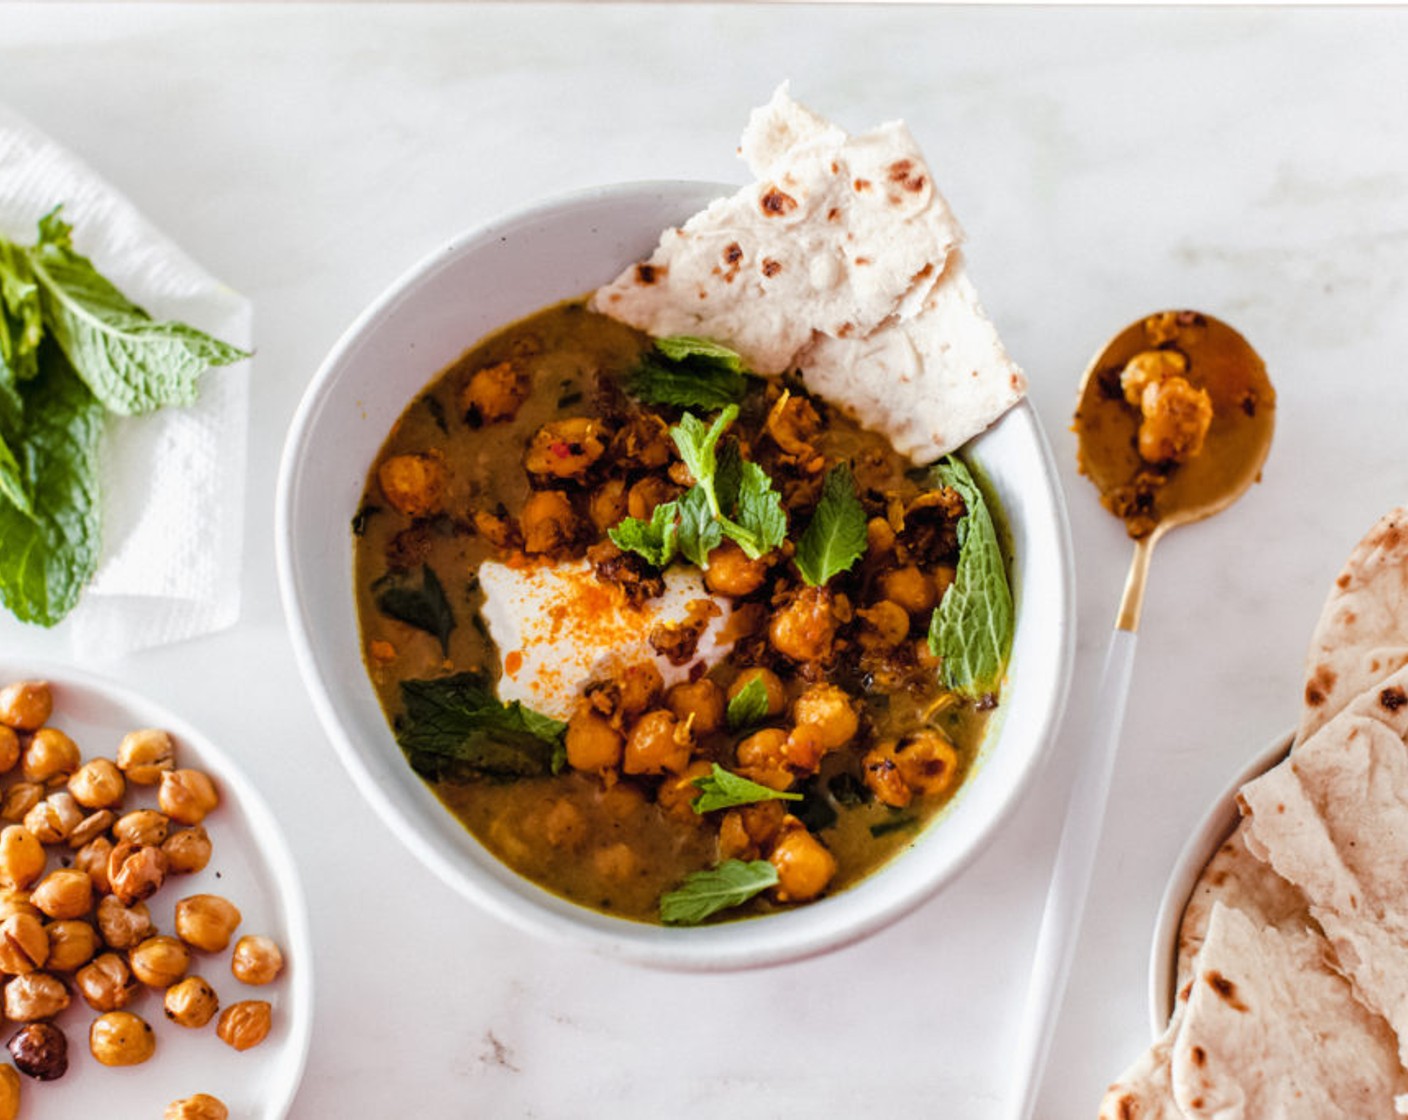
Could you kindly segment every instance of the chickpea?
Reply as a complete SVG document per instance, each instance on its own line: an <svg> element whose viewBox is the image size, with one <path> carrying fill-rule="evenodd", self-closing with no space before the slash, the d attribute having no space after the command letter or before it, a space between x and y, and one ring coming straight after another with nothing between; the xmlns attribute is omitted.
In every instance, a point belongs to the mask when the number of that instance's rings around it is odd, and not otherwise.
<svg viewBox="0 0 1408 1120"><path fill-rule="evenodd" d="M937 591L932 579L914 565L908 565L885 572L879 579L879 587L884 598L895 603L913 615L931 610L937 601Z"/></svg>
<svg viewBox="0 0 1408 1120"><path fill-rule="evenodd" d="M459 399L460 412L472 428L512 419L529 394L531 380L527 373L519 370L509 361L503 361L476 371L461 391Z"/></svg>
<svg viewBox="0 0 1408 1120"><path fill-rule="evenodd" d="M75 742L63 732L51 727L43 727L36 731L22 752L21 769L26 780L37 783L45 783L57 779L65 779L77 769L81 762L81 753Z"/></svg>
<svg viewBox="0 0 1408 1120"><path fill-rule="evenodd" d="M956 578L956 567L951 564L938 564L933 571L933 579L935 584L937 599L941 601Z"/></svg>
<svg viewBox="0 0 1408 1120"><path fill-rule="evenodd" d="M745 777L776 790L788 790L794 782L794 776L788 764L785 752L789 734L784 730L776 728L767 728L750 735L739 743L736 751L737 769Z"/></svg>
<svg viewBox="0 0 1408 1120"><path fill-rule="evenodd" d="M752 681L756 679L761 680L766 692L767 708L765 713L769 716L775 716L781 713L786 705L786 688L779 676L770 670L760 667L744 669L728 687L727 697L730 702Z"/></svg>
<svg viewBox="0 0 1408 1120"><path fill-rule="evenodd" d="M184 976L190 965L191 958L190 951L184 943L177 939L166 935L155 935L144 940L129 952L129 966L137 979L149 987L165 988L173 984Z"/></svg>
<svg viewBox="0 0 1408 1120"><path fill-rule="evenodd" d="M11 683L0 690L0 723L18 731L35 731L42 727L53 713L53 702L51 690L46 681L21 681Z"/></svg>
<svg viewBox="0 0 1408 1120"><path fill-rule="evenodd" d="M121 772L113 761L103 758L96 758L79 767L68 780L68 790L78 804L88 809L105 809L120 803L125 793L126 784Z"/></svg>
<svg viewBox="0 0 1408 1120"><path fill-rule="evenodd" d="M820 662L830 658L838 625L841 620L839 599L825 587L803 587L796 596L773 616L769 629L769 640L775 650L794 661L803 662Z"/></svg>
<svg viewBox="0 0 1408 1120"><path fill-rule="evenodd" d="M617 674L615 682L618 690L617 710L627 716L638 715L656 703L663 689L663 679L659 669L651 660L630 665Z"/></svg>
<svg viewBox="0 0 1408 1120"><path fill-rule="evenodd" d="M874 517L867 522L867 549L869 554L874 557L884 557L893 551L896 541L896 534L894 529L884 517Z"/></svg>
<svg viewBox="0 0 1408 1120"><path fill-rule="evenodd" d="M0 831L0 885L21 890L29 888L42 875L47 859L44 849L37 838L24 825L9 825Z"/></svg>
<svg viewBox="0 0 1408 1120"><path fill-rule="evenodd" d="M658 774L666 772L681 773L688 765L691 748L691 741L686 727L679 723L669 710L656 709L641 717L630 731L623 751L622 768L626 774Z"/></svg>
<svg viewBox="0 0 1408 1120"><path fill-rule="evenodd" d="M60 868L49 873L35 887L31 896L32 903L47 916L54 919L74 919L82 917L91 911L93 906L93 886L90 877L84 872L75 868Z"/></svg>
<svg viewBox="0 0 1408 1120"><path fill-rule="evenodd" d="M205 1093L198 1093L192 1096L174 1101L164 1110L163 1120L228 1120L229 1112L224 1103L217 1098Z"/></svg>
<svg viewBox="0 0 1408 1120"><path fill-rule="evenodd" d="M862 773L865 784L882 803L893 808L903 808L908 806L914 793L901 775L896 756L896 744L892 741L885 741L871 748L862 758Z"/></svg>
<svg viewBox="0 0 1408 1120"><path fill-rule="evenodd" d="M244 935L238 939L232 954L231 963L232 974L243 983L256 986L270 983L281 973L284 964L282 952L271 938L261 935Z"/></svg>
<svg viewBox="0 0 1408 1120"><path fill-rule="evenodd" d="M221 1013L217 1026L217 1036L238 1051L244 1051L262 1042L269 1032L272 1022L272 1007L267 1001L248 1000L232 1004Z"/></svg>
<svg viewBox="0 0 1408 1120"><path fill-rule="evenodd" d="M587 822L580 809L567 798L560 798L550 804L542 819L541 825L543 836L552 847L570 849L578 847L588 834Z"/></svg>
<svg viewBox="0 0 1408 1120"><path fill-rule="evenodd" d="M218 806L219 796L211 779L203 772L191 769L179 769L163 774L158 795L160 808L172 819L183 825L196 825L201 823L207 814Z"/></svg>
<svg viewBox="0 0 1408 1120"><path fill-rule="evenodd" d="M738 544L730 540L726 540L709 553L707 566L704 575L706 587L712 592L733 597L741 597L751 594L759 589L766 579L770 564L766 556L751 560Z"/></svg>
<svg viewBox="0 0 1408 1120"><path fill-rule="evenodd" d="M227 947L233 932L242 919L241 911L225 898L212 894L199 894L179 900L175 908L175 923L177 935L190 946L208 952L221 952Z"/></svg>
<svg viewBox="0 0 1408 1120"><path fill-rule="evenodd" d="M170 820L164 813L149 809L141 809L128 812L119 817L112 827L113 839L118 842L126 842L136 845L161 846L169 834Z"/></svg>
<svg viewBox="0 0 1408 1120"><path fill-rule="evenodd" d="M117 766L125 774L128 781L140 785L156 785L160 780L162 774L174 768L174 743L169 733L159 729L139 729L127 733L121 741L117 754Z"/></svg>
<svg viewBox="0 0 1408 1120"><path fill-rule="evenodd" d="M820 762L827 750L820 730L813 725L804 723L799 724L788 732L782 751L783 756L794 773L805 774L813 773L819 768Z"/></svg>
<svg viewBox="0 0 1408 1120"><path fill-rule="evenodd" d="M396 455L382 462L378 468L377 476L380 487L387 500L398 512L413 518L432 515L443 511L445 494L448 487L448 471L442 457L437 452Z"/></svg>
<svg viewBox="0 0 1408 1120"><path fill-rule="evenodd" d="M588 511L591 522L598 532L604 534L629 515L626 493L626 483L624 479L617 477L608 480L592 492L588 502Z"/></svg>
<svg viewBox="0 0 1408 1120"><path fill-rule="evenodd" d="M580 523L568 497L560 491L545 490L534 492L524 505L520 520L524 551L530 554L542 554L561 550L569 547L580 531Z"/></svg>
<svg viewBox="0 0 1408 1120"><path fill-rule="evenodd" d="M648 475L631 486L627 493L627 508L629 516L643 520L650 520L656 507L677 497L679 492L677 488L666 479L656 475Z"/></svg>
<svg viewBox="0 0 1408 1120"><path fill-rule="evenodd" d="M21 1101L21 1085L18 1073L11 1065L0 1066L0 1120L18 1120Z"/></svg>
<svg viewBox="0 0 1408 1120"><path fill-rule="evenodd" d="M163 1000L165 1017L180 1026L190 1028L204 1027L214 1016L220 1004L213 988L203 979L197 976L189 976L166 990Z"/></svg>
<svg viewBox="0 0 1408 1120"><path fill-rule="evenodd" d="M67 988L58 978L41 971L33 971L9 980L4 989L4 1013L9 1020L23 1023L52 1019L70 1006L70 998Z"/></svg>
<svg viewBox="0 0 1408 1120"><path fill-rule="evenodd" d="M784 833L771 852L769 859L778 872L778 884L773 890L779 902L807 902L817 897L828 885L837 870L836 858L808 831L800 825Z"/></svg>
<svg viewBox="0 0 1408 1120"><path fill-rule="evenodd" d="M617 465L655 471L669 463L675 449L666 423L657 416L647 413L638 413L625 421L612 440L611 453Z"/></svg>
<svg viewBox="0 0 1408 1120"><path fill-rule="evenodd" d="M0 773L8 772L18 764L21 752L20 741L17 733L7 725L0 723Z"/></svg>
<svg viewBox="0 0 1408 1120"><path fill-rule="evenodd" d="M125 960L117 953L105 952L76 972L75 981L79 992L92 1009L101 1012L119 1010L127 1006L138 992L138 985Z"/></svg>
<svg viewBox="0 0 1408 1120"><path fill-rule="evenodd" d="M25 1075L40 1081L50 1081L60 1079L68 1069L67 1038L61 1029L49 1022L38 1022L26 1025L11 1038L7 1045L16 1069Z"/></svg>
<svg viewBox="0 0 1408 1120"><path fill-rule="evenodd" d="M47 962L49 951L48 935L40 919L31 915L21 913L10 916L0 923L0 972L17 976L42 968Z"/></svg>
<svg viewBox="0 0 1408 1120"><path fill-rule="evenodd" d="M89 1035L89 1048L95 1059L102 1064L111 1067L138 1065L151 1058L156 1048L155 1034L149 1024L139 1016L127 1011L112 1011L99 1016L91 1025Z"/></svg>
<svg viewBox="0 0 1408 1120"><path fill-rule="evenodd" d="M712 764L702 759L690 763L681 774L667 776L661 783L657 791L657 803L672 818L690 823L702 823L703 815L694 811L693 803L700 795L701 791L695 783L696 779L707 777L712 773Z"/></svg>
<svg viewBox="0 0 1408 1120"><path fill-rule="evenodd" d="M911 625L909 613L897 603L883 598L871 607L855 611L864 624L858 640L865 649L886 650L895 648L907 638Z"/></svg>
<svg viewBox="0 0 1408 1120"><path fill-rule="evenodd" d="M911 790L922 795L940 794L951 787L958 774L958 754L952 743L940 731L925 729L904 737L898 744L895 755L900 774Z"/></svg>
<svg viewBox="0 0 1408 1120"><path fill-rule="evenodd" d="M98 935L94 928L85 921L73 919L53 921L44 927L49 940L49 954L46 964L48 969L58 972L72 972L89 962L98 949Z"/></svg>
<svg viewBox="0 0 1408 1120"><path fill-rule="evenodd" d="M859 718L849 695L837 685L819 682L807 688L793 703L792 718L799 724L807 724L816 729L825 750L835 750L849 743L855 736L859 727Z"/></svg>
<svg viewBox="0 0 1408 1120"><path fill-rule="evenodd" d="M112 826L117 818L110 809L99 809L85 816L66 838L70 848L77 849L83 848L99 837L104 835Z"/></svg>
<svg viewBox="0 0 1408 1120"><path fill-rule="evenodd" d="M717 839L717 848L718 858L721 862L732 859L751 861L759 858L760 853L758 848L748 836L743 826L741 813L736 809L725 812L719 823Z"/></svg>
<svg viewBox="0 0 1408 1120"><path fill-rule="evenodd" d="M679 721L686 722L692 719L691 730L696 735L705 735L724 727L726 712L726 701L724 691L714 681L702 677L698 681L677 683L666 693L665 702Z"/></svg>
<svg viewBox="0 0 1408 1120"><path fill-rule="evenodd" d="M14 914L23 913L36 917L42 917L38 909L31 903L29 891L15 888L2 888L0 892L0 922Z"/></svg>
<svg viewBox="0 0 1408 1120"><path fill-rule="evenodd" d="M610 880L623 881L635 875L640 870L640 858L632 847L624 842L617 842L597 849L593 854L593 868L600 877Z"/></svg>
<svg viewBox="0 0 1408 1120"><path fill-rule="evenodd" d="M206 867L212 854L212 845L204 826L191 827L173 832L161 846L168 859L168 872L175 874L197 873Z"/></svg>
<svg viewBox="0 0 1408 1120"><path fill-rule="evenodd" d="M568 722L565 740L568 763L578 771L604 773L619 766L625 739L605 717L586 704L581 704Z"/></svg>
<svg viewBox="0 0 1408 1120"><path fill-rule="evenodd" d="M95 891L101 894L108 894L111 890L110 882L108 878L108 868L113 845L106 835L99 835L80 848L74 855L73 867L88 874L93 883Z"/></svg>
<svg viewBox="0 0 1408 1120"><path fill-rule="evenodd" d="M0 801L0 819L19 823L29 811L43 799L45 792L43 784L19 781L9 787Z"/></svg>
<svg viewBox="0 0 1408 1120"><path fill-rule="evenodd" d="M67 840L83 820L84 814L82 809L68 792L62 790L52 794L36 805L25 815L23 824L42 844L56 844Z"/></svg>
<svg viewBox="0 0 1408 1120"><path fill-rule="evenodd" d="M109 895L101 899L97 907L97 926L105 944L112 948L122 950L130 949L142 942L153 933L154 927L147 906L142 901L127 906L116 895Z"/></svg>
<svg viewBox="0 0 1408 1120"><path fill-rule="evenodd" d="M149 897L159 889L165 880L167 869L167 857L160 848L148 845L140 845L127 841L122 841L114 847L109 857L108 876L113 895L123 904L128 906Z"/></svg>
<svg viewBox="0 0 1408 1120"><path fill-rule="evenodd" d="M564 479L581 478L605 453L604 427L601 421L589 418L577 417L547 423L534 434L525 453L524 466L529 473L537 476Z"/></svg>
<svg viewBox="0 0 1408 1120"><path fill-rule="evenodd" d="M603 811L612 821L625 822L639 816L646 806L646 799L640 789L630 782L619 782L602 791L599 796L599 803Z"/></svg>

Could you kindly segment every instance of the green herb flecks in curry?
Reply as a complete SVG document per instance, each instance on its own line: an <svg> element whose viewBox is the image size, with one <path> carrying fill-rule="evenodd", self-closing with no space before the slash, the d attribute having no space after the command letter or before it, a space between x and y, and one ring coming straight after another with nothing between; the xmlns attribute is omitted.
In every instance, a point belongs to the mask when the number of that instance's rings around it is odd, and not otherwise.
<svg viewBox="0 0 1408 1120"><path fill-rule="evenodd" d="M548 309L489 338L447 369L402 415L373 467L355 524L358 604L368 668L407 759L470 830L511 867L560 896L625 917L680 925L808 903L852 884L908 845L955 791L972 765L1000 687L1012 626L1011 600L992 512L959 459L918 473L877 434L863 430L794 384L752 377L730 350L703 339L651 340L574 302ZM506 612L493 588L570 573L579 591L549 653L494 644ZM614 659L607 613L641 619L632 656ZM605 667L587 678L544 685L544 678L585 651ZM683 572L694 581L678 618L663 614Z"/></svg>

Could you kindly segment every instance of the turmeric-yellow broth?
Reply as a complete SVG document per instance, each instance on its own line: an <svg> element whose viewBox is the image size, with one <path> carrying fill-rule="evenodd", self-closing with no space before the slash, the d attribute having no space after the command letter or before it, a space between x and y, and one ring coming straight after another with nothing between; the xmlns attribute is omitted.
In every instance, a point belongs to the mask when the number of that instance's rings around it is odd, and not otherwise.
<svg viewBox="0 0 1408 1120"><path fill-rule="evenodd" d="M545 888L582 905L635 920L660 922L662 900L703 870L735 871L749 882L727 887L719 917L753 915L810 902L854 883L906 846L962 784L997 700L997 687L950 691L928 634L937 608L955 581L965 499L793 382L720 374L738 415L708 404L651 403L668 393L639 380L642 365L711 380L711 356L671 360L638 332L569 301L532 316L484 340L439 375L396 422L371 470L354 526L357 603L367 669L407 758L466 827L508 865ZM668 688L648 656L573 684L576 698L556 722L499 702L495 683L518 672L522 652L496 649L483 616L479 567L490 560L516 571L586 560L602 597L628 613L658 596L662 569L691 563L678 551L662 565L661 534L687 536L685 507L706 511L694 550L706 549L705 586L686 619L650 631L659 666L687 662L715 603L733 608L724 627L731 651ZM686 413L717 429L721 538L675 435ZM697 810L718 768L746 781L720 809ZM590 647L599 620L589 605L566 624L572 644ZM784 523L757 517L743 495L749 484L780 506ZM707 911L665 918L686 923L714 917Z"/></svg>

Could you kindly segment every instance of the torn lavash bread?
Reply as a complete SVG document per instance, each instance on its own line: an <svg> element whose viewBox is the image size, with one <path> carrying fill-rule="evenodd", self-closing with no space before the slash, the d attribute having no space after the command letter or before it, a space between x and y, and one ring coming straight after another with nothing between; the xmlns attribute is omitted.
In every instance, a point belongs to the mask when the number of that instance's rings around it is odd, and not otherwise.
<svg viewBox="0 0 1408 1120"><path fill-rule="evenodd" d="M757 181L664 233L654 253L593 294L591 307L657 337L686 334L709 338L736 349L755 372L768 376L796 371L808 388L890 439L897 450L919 464L935 460L988 427L1025 394L1025 378L1004 349L967 276L960 244L963 234L906 126L894 121L856 138L794 101L783 84L767 105L753 111L739 147Z"/></svg>

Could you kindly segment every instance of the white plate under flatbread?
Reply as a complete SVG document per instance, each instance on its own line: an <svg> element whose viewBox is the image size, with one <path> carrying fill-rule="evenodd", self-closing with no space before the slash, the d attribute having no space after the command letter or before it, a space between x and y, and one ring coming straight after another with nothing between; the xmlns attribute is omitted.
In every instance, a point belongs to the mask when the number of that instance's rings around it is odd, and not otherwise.
<svg viewBox="0 0 1408 1120"><path fill-rule="evenodd" d="M966 275L960 228L907 127L894 121L855 138L792 99L783 84L768 104L753 112L738 149L757 180L663 234L656 251L592 295L591 308L658 337L680 334L708 337L738 350L753 371L768 376L799 370L809 388L886 437L918 464L934 460L986 428L1023 395L1026 380L1005 352Z"/></svg>

